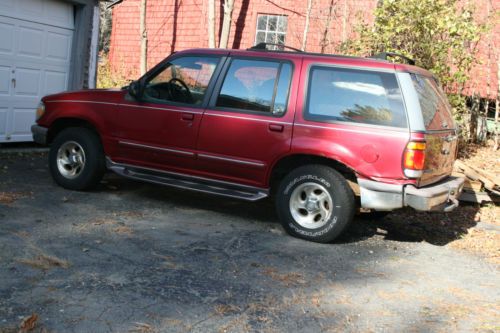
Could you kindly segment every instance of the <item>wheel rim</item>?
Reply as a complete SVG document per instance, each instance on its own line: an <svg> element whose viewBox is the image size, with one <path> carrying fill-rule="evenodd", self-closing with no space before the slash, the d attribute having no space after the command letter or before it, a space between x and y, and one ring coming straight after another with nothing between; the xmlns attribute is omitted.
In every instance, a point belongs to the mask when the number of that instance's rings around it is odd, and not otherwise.
<svg viewBox="0 0 500 333"><path fill-rule="evenodd" d="M331 196L324 186L316 183L308 182L300 185L292 192L289 203L290 212L295 221L302 227L308 229L315 229L323 227L331 217L333 206L333 201Z"/></svg>
<svg viewBox="0 0 500 333"><path fill-rule="evenodd" d="M85 153L81 145L74 141L68 141L61 145L58 151L57 156L57 166L60 173L64 177L69 179L73 179L79 176L82 172L85 166Z"/></svg>

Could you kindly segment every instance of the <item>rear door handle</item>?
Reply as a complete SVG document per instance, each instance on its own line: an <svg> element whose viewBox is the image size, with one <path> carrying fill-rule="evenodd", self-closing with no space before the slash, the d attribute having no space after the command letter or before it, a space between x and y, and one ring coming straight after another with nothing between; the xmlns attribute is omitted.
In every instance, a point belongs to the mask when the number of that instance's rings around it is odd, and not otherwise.
<svg viewBox="0 0 500 333"><path fill-rule="evenodd" d="M283 125L275 124L269 124L269 129L270 131L279 132L283 132L284 128L284 126Z"/></svg>
<svg viewBox="0 0 500 333"><path fill-rule="evenodd" d="M194 119L194 114L190 113L182 113L182 120L189 121L195 120Z"/></svg>

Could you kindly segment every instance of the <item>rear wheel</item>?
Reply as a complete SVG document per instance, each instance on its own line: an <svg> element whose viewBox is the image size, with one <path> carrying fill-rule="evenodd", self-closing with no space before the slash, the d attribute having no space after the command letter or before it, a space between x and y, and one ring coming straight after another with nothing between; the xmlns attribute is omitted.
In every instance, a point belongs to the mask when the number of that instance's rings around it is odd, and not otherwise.
<svg viewBox="0 0 500 333"><path fill-rule="evenodd" d="M59 133L56 137L51 146L49 154L49 166L53 179L62 187L73 190L84 190L89 189L97 185L104 175L105 169L105 162L103 150L99 138L96 133L86 128L68 128Z"/></svg>
<svg viewBox="0 0 500 333"><path fill-rule="evenodd" d="M288 233L294 236L321 243L331 242L343 231L352 220L355 210L355 203L352 191L342 175L331 168L321 165L307 165L296 169L286 176L280 184L276 202L278 215L283 226Z"/></svg>

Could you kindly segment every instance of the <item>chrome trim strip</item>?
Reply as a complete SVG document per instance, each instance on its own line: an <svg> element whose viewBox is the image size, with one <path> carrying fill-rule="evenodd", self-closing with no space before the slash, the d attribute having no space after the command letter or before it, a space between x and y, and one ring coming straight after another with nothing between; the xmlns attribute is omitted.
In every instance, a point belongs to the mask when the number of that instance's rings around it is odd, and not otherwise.
<svg viewBox="0 0 500 333"><path fill-rule="evenodd" d="M265 165L266 164L262 163L248 161L237 159L228 158L212 155L205 154L203 153L199 153L198 156L203 158L210 159L221 160L235 163L240 164L256 166L260 167L264 167Z"/></svg>
<svg viewBox="0 0 500 333"><path fill-rule="evenodd" d="M196 179L207 181L215 183L228 185L242 188L246 188L250 190L257 190L265 192L265 193L269 193L269 189L257 187L231 182L204 177L191 175L177 172L167 171L148 167L138 166L133 165L124 163L116 163L111 160L107 155L106 157L107 167L112 168L113 166L120 167L126 167L135 169L139 169L147 170L164 174L178 176L187 178Z"/></svg>
<svg viewBox="0 0 500 333"><path fill-rule="evenodd" d="M214 116L232 118L245 120L249 120L263 122L274 124L293 125L293 123L287 122L276 121L271 118L269 120L265 119L254 118L248 117L236 116L223 114L208 112L206 112L205 115L210 116Z"/></svg>
<svg viewBox="0 0 500 333"><path fill-rule="evenodd" d="M409 128L413 131L418 131L425 130L425 126L423 117L419 98L411 77L411 73L401 72L397 72L396 75L398 80L405 105L407 113L409 124Z"/></svg>
<svg viewBox="0 0 500 333"><path fill-rule="evenodd" d="M350 129L335 127L336 128L323 126L313 125L307 124L295 123L294 126L307 127L324 129L331 130L342 131L358 133L368 133L372 135L374 134L384 136L392 136L399 137L403 134L409 135L407 131L397 131L397 133L383 132L385 133L379 133L372 131L374 127L368 127L366 131L354 129Z"/></svg>
<svg viewBox="0 0 500 333"><path fill-rule="evenodd" d="M194 157L195 155L194 153L190 152L172 149L159 147L152 146L124 141L119 141L118 143L122 145L149 149L159 151L167 152L184 155L186 156L190 156Z"/></svg>

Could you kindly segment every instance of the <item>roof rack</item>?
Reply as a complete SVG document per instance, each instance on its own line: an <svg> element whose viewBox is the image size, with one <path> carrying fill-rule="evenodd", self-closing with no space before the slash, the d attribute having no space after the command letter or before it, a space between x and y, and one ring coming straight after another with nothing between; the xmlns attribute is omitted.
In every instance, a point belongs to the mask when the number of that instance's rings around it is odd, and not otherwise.
<svg viewBox="0 0 500 333"><path fill-rule="evenodd" d="M398 57L407 61L409 65L415 65L415 60L400 54L392 52L382 52L375 55L368 57L370 58L379 59L388 60L388 57Z"/></svg>
<svg viewBox="0 0 500 333"><path fill-rule="evenodd" d="M271 43L261 42L252 47L251 47L246 50L260 50L269 51L267 48L267 46L276 46L285 49L289 49L298 52L304 52L301 50L296 48L281 44Z"/></svg>

